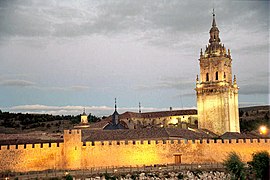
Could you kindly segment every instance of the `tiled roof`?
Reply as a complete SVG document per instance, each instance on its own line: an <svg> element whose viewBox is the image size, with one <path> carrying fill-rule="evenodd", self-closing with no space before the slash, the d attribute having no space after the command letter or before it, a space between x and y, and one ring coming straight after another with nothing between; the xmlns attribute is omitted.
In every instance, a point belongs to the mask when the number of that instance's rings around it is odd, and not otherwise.
<svg viewBox="0 0 270 180"><path fill-rule="evenodd" d="M212 136L207 134L203 132L188 130L189 129L173 128L166 128L167 134L168 132L169 137L179 137L187 139L197 139L212 138Z"/></svg>
<svg viewBox="0 0 270 180"><path fill-rule="evenodd" d="M254 139L259 138L260 138L260 137L250 133L246 134L235 132L228 132L224 133L224 134L220 136L220 138L225 139L249 139L256 138Z"/></svg>
<svg viewBox="0 0 270 180"><path fill-rule="evenodd" d="M86 129L82 130L82 137L83 141L95 141L116 140L141 140L160 139L169 139L173 138L178 139L194 139L211 138L210 136L205 133L200 133L194 132L190 130L177 128L145 128L143 129L137 129L115 130L96 130Z"/></svg>
<svg viewBox="0 0 270 180"><path fill-rule="evenodd" d="M103 129L108 123L109 125L110 120L107 118L105 119L95 123L91 123L89 126L89 128L94 129Z"/></svg>
<svg viewBox="0 0 270 180"><path fill-rule="evenodd" d="M63 142L63 138L61 134L54 134L40 133L36 132L36 133L15 134L0 134L0 145L4 145L21 144L25 144L42 143L50 143Z"/></svg>
<svg viewBox="0 0 270 180"><path fill-rule="evenodd" d="M120 115L120 119L133 118L154 118L165 117L172 116L189 115L197 115L197 110L195 109L188 109L186 110L174 110L168 111L150 112L140 113L130 112L126 112Z"/></svg>

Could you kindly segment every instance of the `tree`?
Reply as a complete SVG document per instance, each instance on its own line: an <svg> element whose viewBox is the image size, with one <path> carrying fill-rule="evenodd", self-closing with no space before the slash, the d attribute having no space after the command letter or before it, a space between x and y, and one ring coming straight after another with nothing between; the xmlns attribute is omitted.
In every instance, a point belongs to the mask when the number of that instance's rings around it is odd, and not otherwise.
<svg viewBox="0 0 270 180"><path fill-rule="evenodd" d="M252 161L247 164L251 165L252 170L255 172L257 178L259 178L263 180L268 180L269 178L269 157L270 159L269 154L267 151L261 151L263 152L258 152L252 155L253 157Z"/></svg>
<svg viewBox="0 0 270 180"><path fill-rule="evenodd" d="M73 180L73 177L69 174L65 176L65 179L68 180Z"/></svg>
<svg viewBox="0 0 270 180"><path fill-rule="evenodd" d="M244 165L245 165L241 160L238 154L234 152L230 152L227 158L223 163L227 171L229 171L233 179L237 180L240 179L240 180L245 179L245 175L244 170L245 170Z"/></svg>
<svg viewBox="0 0 270 180"><path fill-rule="evenodd" d="M239 112L239 117L241 117L245 114L244 113L241 109Z"/></svg>

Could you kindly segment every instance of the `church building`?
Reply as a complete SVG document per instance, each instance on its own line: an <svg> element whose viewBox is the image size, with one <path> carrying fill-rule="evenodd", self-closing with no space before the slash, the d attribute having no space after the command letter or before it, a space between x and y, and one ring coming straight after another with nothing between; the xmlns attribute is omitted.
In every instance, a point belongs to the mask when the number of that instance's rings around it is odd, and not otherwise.
<svg viewBox="0 0 270 180"><path fill-rule="evenodd" d="M215 133L220 135L229 132L240 132L239 123L238 100L238 87L236 81L236 77L232 80L232 60L230 52L230 49L226 50L225 46L221 42L219 35L219 30L216 23L215 18L215 13L213 12L212 26L210 30L210 36L209 43L206 47L204 53L201 48L199 63L200 61L200 77L197 76L196 83L197 100L198 120L198 128L207 129Z"/></svg>

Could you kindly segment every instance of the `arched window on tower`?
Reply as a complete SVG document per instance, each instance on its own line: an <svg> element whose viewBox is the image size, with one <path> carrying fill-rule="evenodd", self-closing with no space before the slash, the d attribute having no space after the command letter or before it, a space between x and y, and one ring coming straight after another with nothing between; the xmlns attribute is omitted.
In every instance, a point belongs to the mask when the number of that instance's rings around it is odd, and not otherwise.
<svg viewBox="0 0 270 180"><path fill-rule="evenodd" d="M216 72L216 80L218 80L218 72Z"/></svg>
<svg viewBox="0 0 270 180"><path fill-rule="evenodd" d="M224 79L226 79L226 73L224 71Z"/></svg>
<svg viewBox="0 0 270 180"><path fill-rule="evenodd" d="M209 81L209 75L210 74L206 73L206 81Z"/></svg>

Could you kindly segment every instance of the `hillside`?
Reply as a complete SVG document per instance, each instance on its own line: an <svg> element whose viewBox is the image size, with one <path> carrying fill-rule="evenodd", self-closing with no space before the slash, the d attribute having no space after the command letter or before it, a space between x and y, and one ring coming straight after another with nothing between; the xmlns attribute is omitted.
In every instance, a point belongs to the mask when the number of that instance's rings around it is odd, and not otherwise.
<svg viewBox="0 0 270 180"><path fill-rule="evenodd" d="M73 116L69 115L64 116L43 114L28 114L16 113L2 112L0 109L0 132L9 134L12 133L26 133L38 131L50 133L62 133L64 129L68 129L72 128L74 124L80 123L80 115ZM261 125L266 125L270 129L270 123L269 119L270 115L270 106L269 105L265 106L258 106L239 108L239 112L240 126L241 132L257 131ZM95 122L100 121L100 118L89 114L88 118L90 122Z"/></svg>
<svg viewBox="0 0 270 180"><path fill-rule="evenodd" d="M270 128L270 119L269 121L270 113L270 106L268 105L266 106L257 106L240 108L239 111L240 128L242 132L252 131L255 130L255 131L258 130L261 125L265 125L269 127L267 128Z"/></svg>
<svg viewBox="0 0 270 180"><path fill-rule="evenodd" d="M49 133L62 133L64 129L68 129L72 128L74 124L76 124L80 122L80 115L75 116L71 115L62 116L58 115L38 114L27 114L17 113L1 112L0 110L0 132L9 134L10 133L26 133L38 131L43 131ZM88 119L93 122L99 121L99 118L96 117L90 114L89 113Z"/></svg>

